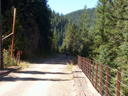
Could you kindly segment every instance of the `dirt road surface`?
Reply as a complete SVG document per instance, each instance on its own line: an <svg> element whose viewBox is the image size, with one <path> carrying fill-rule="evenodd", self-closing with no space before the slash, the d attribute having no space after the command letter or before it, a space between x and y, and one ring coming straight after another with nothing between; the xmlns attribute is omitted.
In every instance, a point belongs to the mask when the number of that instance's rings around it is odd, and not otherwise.
<svg viewBox="0 0 128 96"><path fill-rule="evenodd" d="M72 80L71 82L72 76L72 75L70 71L68 71L66 67L67 67L66 64L67 61L64 55L58 55L55 57L53 57L45 59L40 60L38 63L34 63L32 64L27 68L21 71L16 71L18 72L11 73L3 78L0 78L0 96L73 96L72 85Z"/></svg>

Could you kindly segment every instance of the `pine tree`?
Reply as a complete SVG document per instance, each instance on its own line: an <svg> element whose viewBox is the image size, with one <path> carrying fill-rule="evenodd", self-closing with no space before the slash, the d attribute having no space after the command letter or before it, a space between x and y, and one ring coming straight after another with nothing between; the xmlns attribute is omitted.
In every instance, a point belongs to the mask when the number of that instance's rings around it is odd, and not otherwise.
<svg viewBox="0 0 128 96"><path fill-rule="evenodd" d="M71 23L69 20L68 22L65 34L62 47L60 47L66 50L69 50L70 54L76 55L78 52L78 42L79 44L78 39L78 32L75 24L71 24Z"/></svg>
<svg viewBox="0 0 128 96"><path fill-rule="evenodd" d="M56 53L58 50L58 38L56 28L55 26L54 31L53 38L53 42L54 46L53 44L54 50Z"/></svg>
<svg viewBox="0 0 128 96"><path fill-rule="evenodd" d="M110 54L112 53L109 51L108 50L110 49L110 45L108 43L109 37L109 33L111 29L110 25L108 25L112 22L108 19L110 15L109 13L110 9L109 2L109 0L99 0L98 3L96 11L96 16L94 28L95 28L94 33L94 44L93 48L95 48L95 50L93 52L95 60L99 60L97 61L104 64L111 65L111 61L108 61L112 58ZM108 60L105 59L108 58ZM105 54L106 53L108 54Z"/></svg>
<svg viewBox="0 0 128 96"><path fill-rule="evenodd" d="M80 48L79 50L80 54L80 55L85 56L86 55L87 57L88 53L88 43L87 45L88 41L89 37L88 39L89 35L88 37L89 33L88 34L89 30L89 24L88 26L89 22L89 19L87 14L86 5L84 11L84 12L80 18L80 22L79 20L80 24L80 28L79 35L79 39L80 43L79 41L80 46L79 44ZM86 54L85 55L85 53L86 53Z"/></svg>

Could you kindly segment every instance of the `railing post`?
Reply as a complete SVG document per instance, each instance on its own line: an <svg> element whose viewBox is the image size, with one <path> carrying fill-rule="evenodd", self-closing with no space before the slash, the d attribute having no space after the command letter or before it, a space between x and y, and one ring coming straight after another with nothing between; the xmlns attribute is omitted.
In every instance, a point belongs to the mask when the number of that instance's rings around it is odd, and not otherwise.
<svg viewBox="0 0 128 96"><path fill-rule="evenodd" d="M6 62L7 60L6 67L7 69L8 65L8 49L7 51L7 55Z"/></svg>
<svg viewBox="0 0 128 96"><path fill-rule="evenodd" d="M87 70L88 74L87 75L89 79L89 59L87 59Z"/></svg>
<svg viewBox="0 0 128 96"><path fill-rule="evenodd" d="M88 77L89 79L90 71L90 63L88 58Z"/></svg>
<svg viewBox="0 0 128 96"><path fill-rule="evenodd" d="M116 96L120 96L120 88L121 76L121 70L118 70L117 73L117 85Z"/></svg>
<svg viewBox="0 0 128 96"><path fill-rule="evenodd" d="M83 69L83 73L86 74L86 69L85 71L86 66L85 62L85 58L83 56L82 61L83 59L82 65Z"/></svg>
<svg viewBox="0 0 128 96"><path fill-rule="evenodd" d="M83 57L81 57L81 61L80 66L83 71L82 67L83 69Z"/></svg>
<svg viewBox="0 0 128 96"><path fill-rule="evenodd" d="M85 65L86 75L88 78L88 71L87 62L87 58L85 58Z"/></svg>
<svg viewBox="0 0 128 96"><path fill-rule="evenodd" d="M78 54L78 65L81 70L80 61L80 56Z"/></svg>
<svg viewBox="0 0 128 96"><path fill-rule="evenodd" d="M21 64L20 63L20 55L21 54L17 53L17 62L18 64L17 65Z"/></svg>
<svg viewBox="0 0 128 96"><path fill-rule="evenodd" d="M89 59L89 78L91 82L91 59Z"/></svg>
<svg viewBox="0 0 128 96"><path fill-rule="evenodd" d="M14 66L14 55L13 53L12 62L12 66Z"/></svg>
<svg viewBox="0 0 128 96"><path fill-rule="evenodd" d="M105 96L108 96L108 90L109 78L109 74L108 76L109 72L109 66L107 64L106 71L106 85L105 92Z"/></svg>
<svg viewBox="0 0 128 96"><path fill-rule="evenodd" d="M80 68L83 72L83 61L82 63L83 57L80 57Z"/></svg>
<svg viewBox="0 0 128 96"><path fill-rule="evenodd" d="M81 70L81 56L78 55L78 65Z"/></svg>
<svg viewBox="0 0 128 96"><path fill-rule="evenodd" d="M98 73L98 62L96 65L96 75L95 80L96 78L95 83L95 87L97 90L97 85Z"/></svg>
<svg viewBox="0 0 128 96"><path fill-rule="evenodd" d="M20 64L20 53L19 55L19 66Z"/></svg>
<svg viewBox="0 0 128 96"><path fill-rule="evenodd" d="M77 64L79 67L79 55L77 55Z"/></svg>
<svg viewBox="0 0 128 96"><path fill-rule="evenodd" d="M102 82L103 70L103 65L101 64L100 77L100 93L102 96Z"/></svg>
<svg viewBox="0 0 128 96"><path fill-rule="evenodd" d="M92 83L94 86L94 66L95 62L93 60L93 64L92 75Z"/></svg>

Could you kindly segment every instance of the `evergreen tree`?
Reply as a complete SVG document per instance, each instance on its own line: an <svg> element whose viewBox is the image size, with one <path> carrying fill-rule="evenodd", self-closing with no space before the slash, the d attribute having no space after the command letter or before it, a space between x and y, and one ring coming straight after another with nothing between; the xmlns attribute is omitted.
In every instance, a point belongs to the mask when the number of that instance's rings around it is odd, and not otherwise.
<svg viewBox="0 0 128 96"><path fill-rule="evenodd" d="M43 55L46 55L51 54L52 46L52 34L53 34L50 29L51 27L50 20L51 12L47 5L47 1L45 0L35 0L32 2L27 2L27 0L2 0L2 7L3 29L3 36L5 36L10 33L11 33L12 29L12 28L13 8L16 7L17 11L16 18L15 35L14 50L16 54L17 49L18 50L23 50L22 59L29 59L31 55L36 53L40 54L43 53ZM10 48L11 44L11 38L7 38L9 39L4 40L4 49L6 49Z"/></svg>
<svg viewBox="0 0 128 96"><path fill-rule="evenodd" d="M65 34L65 39L64 37L62 48L66 50L69 50L70 54L73 54L74 55L78 53L78 48L79 44L78 39L78 32L75 24L71 24L70 20L67 25L66 31Z"/></svg>
<svg viewBox="0 0 128 96"><path fill-rule="evenodd" d="M111 29L111 26L110 28L109 23L111 23L109 19L108 19L110 15L109 14L110 7L109 5L109 1L107 0L99 0L98 3L96 11L96 13L97 19L96 17L95 22L94 29L95 27L93 38L94 36L94 46L93 46L95 50L93 52L95 53L93 53L96 61L97 59L98 61L98 62L105 64L109 65L107 64L112 65L110 64L111 62L112 61L108 61L113 57L111 57L110 53L111 54L110 50L109 52L106 52L110 49L110 45L108 43L109 37L109 33ZM108 58L107 62L106 60L105 62L106 58ZM104 54L107 53L109 54Z"/></svg>
<svg viewBox="0 0 128 96"><path fill-rule="evenodd" d="M89 24L88 26L89 20L87 13L86 6L85 7L84 12L81 17L79 23L80 21L80 30L79 35L80 33L79 38L80 43L79 41L80 44L80 48L79 51L82 56L83 56L87 55L86 56L88 55L88 50L89 52L88 47L89 47L87 43L88 43L88 41L89 37L88 39L89 35L88 37L89 32L88 34L89 28ZM87 54L85 54L85 53L86 53Z"/></svg>
<svg viewBox="0 0 128 96"><path fill-rule="evenodd" d="M58 49L58 41L56 28L55 26L54 31L53 38L53 42L54 46L53 44L54 50L56 53Z"/></svg>

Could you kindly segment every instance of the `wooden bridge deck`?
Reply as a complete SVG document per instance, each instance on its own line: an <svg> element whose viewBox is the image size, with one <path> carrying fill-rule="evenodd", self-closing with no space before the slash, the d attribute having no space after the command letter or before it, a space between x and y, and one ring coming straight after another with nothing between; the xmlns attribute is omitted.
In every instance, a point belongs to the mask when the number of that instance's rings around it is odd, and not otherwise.
<svg viewBox="0 0 128 96"><path fill-rule="evenodd" d="M73 71L74 82L76 90L76 92L77 96L101 96L96 90L93 86L89 80L81 70L78 66L76 66Z"/></svg>

